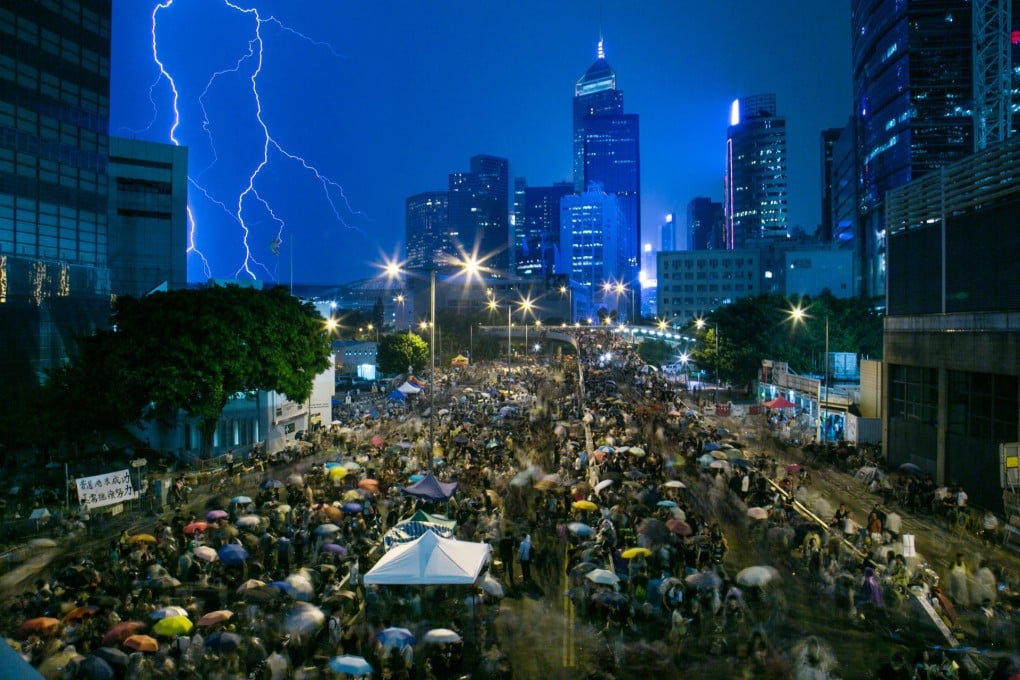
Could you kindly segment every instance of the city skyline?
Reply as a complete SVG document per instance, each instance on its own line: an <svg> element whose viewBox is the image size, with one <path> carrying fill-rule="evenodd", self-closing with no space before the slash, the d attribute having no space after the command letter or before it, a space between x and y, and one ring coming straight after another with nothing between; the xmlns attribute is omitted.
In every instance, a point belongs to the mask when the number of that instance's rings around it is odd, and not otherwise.
<svg viewBox="0 0 1020 680"><path fill-rule="evenodd" d="M821 131L843 125L850 114L849 7L787 1L768 8L744 0L686 8L658 1L633 12L620 2L593 3L519 3L509 7L438 2L425 7L409 2L378 8L312 3L197 3L192 0L173 0L156 16L157 55L177 86L180 117L174 136L189 147L190 174L221 206L191 186L191 204L197 220L196 245L209 259L212 276L288 281L292 255L296 282L333 283L372 275L373 263L402 253L406 197L444 188L448 175L461 169L465 158L484 153L510 159L510 177L525 176L532 187L572 180L571 101L575 82L593 61L600 33L629 110L641 117L642 233L657 246L658 227L667 212L682 213L688 201L700 195L722 200L726 130L731 100L773 91L790 128L790 225L813 233L821 216ZM111 110L111 134L166 142L173 126L171 88L153 58L152 3L116 3L114 8ZM243 215L251 228L249 251L264 266L244 265L240 225L231 217L263 150L258 108L276 146L245 198ZM252 97L253 57L238 66L256 32L253 8L257 8L263 58L257 81L259 101ZM189 281L207 278L200 257L189 255ZM278 224L259 199L264 199L287 225L277 244ZM301 166L298 156L321 172L321 178Z"/></svg>

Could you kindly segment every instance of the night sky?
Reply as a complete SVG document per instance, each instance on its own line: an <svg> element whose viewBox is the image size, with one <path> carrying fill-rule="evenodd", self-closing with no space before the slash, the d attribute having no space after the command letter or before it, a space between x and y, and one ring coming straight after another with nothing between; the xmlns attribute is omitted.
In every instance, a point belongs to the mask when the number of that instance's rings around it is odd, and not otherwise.
<svg viewBox="0 0 1020 680"><path fill-rule="evenodd" d="M189 150L190 200L196 223L188 280L203 281L209 276L288 281L303 283L341 283L377 273L372 265L402 252L405 197L418 192L446 189L449 172L467 170L469 156L482 153L510 158L512 176L525 176L531 186L571 179L571 103L574 82L594 60L601 25L607 60L615 69L627 111L641 116L643 241L658 245L658 227L667 212L681 213L691 197L706 196L722 201L725 139L732 99L772 91L789 128L790 223L812 233L820 219L820 131L844 125L850 114L849 7L839 0L686 0L516 0L512 2L300 0L165 0L156 20L157 55L177 87L180 121L173 134ZM172 86L152 56L152 0L114 0L111 134L167 142L174 124ZM255 99L251 78L259 63L255 12L261 17L262 58ZM259 116L271 135L267 164L260 168L266 141ZM243 195L243 224L236 219L238 200Z"/></svg>

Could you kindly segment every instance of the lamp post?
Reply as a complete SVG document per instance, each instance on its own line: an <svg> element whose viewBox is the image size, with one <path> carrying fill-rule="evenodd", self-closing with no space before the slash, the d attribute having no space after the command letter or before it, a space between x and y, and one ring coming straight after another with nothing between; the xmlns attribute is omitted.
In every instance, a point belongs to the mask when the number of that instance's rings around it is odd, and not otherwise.
<svg viewBox="0 0 1020 680"><path fill-rule="evenodd" d="M698 329L702 329L707 325L712 326L714 331L715 348L714 367L716 387L714 393L714 402L718 404L718 392L720 387L719 364L719 327L717 322L706 321L703 317L696 320L695 324Z"/></svg>
<svg viewBox="0 0 1020 680"><path fill-rule="evenodd" d="M827 429L823 424L823 404L827 404L828 398L827 394L829 373L828 367L829 347L829 316L826 312L824 330L825 334L824 347L824 355L823 380L818 392L818 423L816 437L822 444L825 444L827 439ZM796 323L801 322L808 316L806 310L798 305L790 310L789 314L791 319Z"/></svg>
<svg viewBox="0 0 1020 680"><path fill-rule="evenodd" d="M559 289L561 296L565 294L568 296L568 312L566 322L568 325L573 323L573 315L574 313L572 299L572 286L568 285L561 285Z"/></svg>

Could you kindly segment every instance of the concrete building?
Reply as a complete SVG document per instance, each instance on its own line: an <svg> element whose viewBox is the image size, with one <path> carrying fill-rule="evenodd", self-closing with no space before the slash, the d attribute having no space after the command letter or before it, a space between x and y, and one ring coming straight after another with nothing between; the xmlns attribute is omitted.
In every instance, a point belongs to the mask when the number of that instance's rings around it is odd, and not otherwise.
<svg viewBox="0 0 1020 680"><path fill-rule="evenodd" d="M760 255L758 250L739 250L658 252L657 268L658 273L657 317L666 320L673 325L686 325L717 308L746 296L757 295L760 291Z"/></svg>

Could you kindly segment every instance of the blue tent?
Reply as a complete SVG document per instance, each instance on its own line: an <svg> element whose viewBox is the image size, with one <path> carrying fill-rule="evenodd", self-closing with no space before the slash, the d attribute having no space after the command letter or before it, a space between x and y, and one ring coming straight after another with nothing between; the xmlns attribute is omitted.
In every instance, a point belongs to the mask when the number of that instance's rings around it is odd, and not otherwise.
<svg viewBox="0 0 1020 680"><path fill-rule="evenodd" d="M449 501L457 490L458 486L458 482L440 482L433 474L429 474L417 482L401 489L402 493L427 500L434 501Z"/></svg>
<svg viewBox="0 0 1020 680"><path fill-rule="evenodd" d="M396 401L402 401L406 399L406 395L398 390L395 390L386 396L388 399Z"/></svg>

